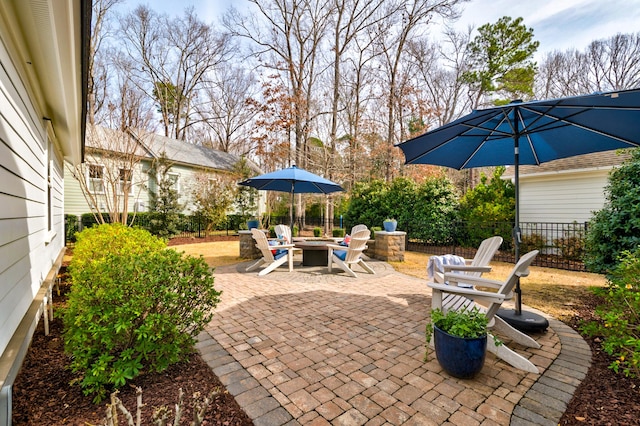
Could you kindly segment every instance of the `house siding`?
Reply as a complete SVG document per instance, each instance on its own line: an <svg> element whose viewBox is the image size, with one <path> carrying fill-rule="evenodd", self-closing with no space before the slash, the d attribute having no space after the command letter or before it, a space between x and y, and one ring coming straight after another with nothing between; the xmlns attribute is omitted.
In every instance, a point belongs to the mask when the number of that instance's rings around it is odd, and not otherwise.
<svg viewBox="0 0 640 426"><path fill-rule="evenodd" d="M82 128L81 121L84 92L81 87L79 44L87 39L88 31L81 34L80 27L86 30L90 14L85 14L84 4L91 8L91 3L34 0L30 2L0 2L0 207L0 325L0 424L11 424L11 389L43 311L44 295L56 273L64 252L64 178L63 159L66 155L72 162L79 162L82 155Z"/></svg>
<svg viewBox="0 0 640 426"><path fill-rule="evenodd" d="M2 186L0 193L0 240L0 354L4 351L32 301L55 258L52 253L61 249L63 245L61 224L63 191L60 159L54 156L53 180L54 200L53 207L58 219L53 224L58 236L45 245L48 234L47 225L47 195L46 188L48 153L48 141L45 123L28 97L26 88L9 58L7 46L3 41L0 45L0 59L2 63L0 70L0 179Z"/></svg>
<svg viewBox="0 0 640 426"><path fill-rule="evenodd" d="M611 168L601 168L596 170L586 171L574 171L570 173L555 173L538 176L521 176L520 183L520 222L556 222L569 223L576 222L580 223L590 221L593 212L601 209L606 201L604 191Z"/></svg>
<svg viewBox="0 0 640 426"><path fill-rule="evenodd" d="M214 177L218 175L228 173L228 171L209 169L204 167L178 163L174 163L168 172L179 176L179 202L183 207L182 214L195 214L195 208L192 195L196 182L196 177L201 173L206 173ZM151 161L143 160L135 165L133 194L129 197L128 211L133 212L136 201L144 203L145 211L149 211L151 199L150 192L156 190L155 182L150 178L148 171L151 166ZM90 212L89 206L85 199L80 185L71 173L65 173L65 186L66 190L64 202L64 213L79 216ZM102 164L98 153L87 154L86 163Z"/></svg>

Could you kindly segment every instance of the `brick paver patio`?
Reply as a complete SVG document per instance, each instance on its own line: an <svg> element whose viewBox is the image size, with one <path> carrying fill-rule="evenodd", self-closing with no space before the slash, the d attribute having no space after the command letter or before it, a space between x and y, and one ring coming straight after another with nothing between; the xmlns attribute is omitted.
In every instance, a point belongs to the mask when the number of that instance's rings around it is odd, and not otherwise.
<svg viewBox="0 0 640 426"><path fill-rule="evenodd" d="M537 350L509 344L539 367L541 374L527 373L517 370L490 354L480 375L472 380L456 379L443 372L433 354L424 362L424 329L430 310L430 292L425 281L398 273L386 262L370 261L377 275L361 273L354 279L341 272L327 273L327 267L306 268L298 266L289 274L284 267L264 277L244 272L247 263L217 268L214 274L216 288L223 291L222 300L211 323L200 336L198 347L204 358L256 425L488 425L557 425L575 389L584 377L590 364L591 353L586 343L570 328L551 318L548 331L533 336L543 346Z"/></svg>

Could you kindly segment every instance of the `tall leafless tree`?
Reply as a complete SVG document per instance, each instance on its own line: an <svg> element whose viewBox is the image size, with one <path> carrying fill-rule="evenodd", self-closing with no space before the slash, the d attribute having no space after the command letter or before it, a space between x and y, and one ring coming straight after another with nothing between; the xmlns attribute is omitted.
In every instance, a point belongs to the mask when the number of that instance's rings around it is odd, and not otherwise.
<svg viewBox="0 0 640 426"><path fill-rule="evenodd" d="M92 25L88 56L88 73L87 104L87 120L89 124L95 124L97 115L103 107L108 89L109 76L107 72L108 66L105 52L106 48L104 45L106 40L112 35L112 21L111 17L114 7L125 0L95 0L92 5Z"/></svg>
<svg viewBox="0 0 640 426"><path fill-rule="evenodd" d="M250 138L249 124L253 122L257 112L255 108L251 105L251 101L257 96L258 85L256 79L250 71L241 67L228 63L220 66L216 71L214 80L207 84L203 95L204 101L199 107L199 115L203 124L203 130L209 137L202 140L211 140L212 148L227 152L232 152L243 156L249 154L253 147L249 142Z"/></svg>
<svg viewBox="0 0 640 426"><path fill-rule="evenodd" d="M594 40L583 52L572 48L566 51L555 51L546 55L541 64L536 80L536 94L538 98L549 98L581 95L595 92L628 89L640 87L640 32L633 34L618 34L607 39Z"/></svg>
<svg viewBox="0 0 640 426"><path fill-rule="evenodd" d="M438 15L451 20L459 15L459 11L457 7L464 0L399 0L401 1L384 3L394 11L382 32L385 35L378 39L378 48L381 53L381 64L384 71L386 110L387 108L386 138L387 152L385 164L385 178L390 181L393 177L392 162L394 145L400 136L398 128L401 124L397 122L397 106L401 104L402 92L399 86L399 80L403 71L404 56L406 52L407 43L411 38L416 37L419 30L428 24L430 19Z"/></svg>
<svg viewBox="0 0 640 426"><path fill-rule="evenodd" d="M134 11L124 17L121 22L121 30L124 43L123 48L132 60L140 65L132 69L133 81L152 99L156 100L165 136L185 140L189 129L195 120L194 116L200 90L212 71L228 58L231 47L227 34L216 34L211 27L200 20L193 9L186 9L183 16L173 19L165 15L159 15L146 6L138 6Z"/></svg>

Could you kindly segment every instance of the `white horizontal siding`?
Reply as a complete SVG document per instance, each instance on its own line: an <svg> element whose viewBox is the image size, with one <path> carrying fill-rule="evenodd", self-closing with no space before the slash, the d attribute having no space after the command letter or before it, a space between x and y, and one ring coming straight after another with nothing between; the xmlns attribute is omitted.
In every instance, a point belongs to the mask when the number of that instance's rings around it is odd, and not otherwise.
<svg viewBox="0 0 640 426"><path fill-rule="evenodd" d="M555 222L570 223L575 221L579 223L589 221L593 212L601 209L605 202L604 190L610 170L593 170L595 171L555 174L542 176L521 178L520 183L520 222Z"/></svg>
<svg viewBox="0 0 640 426"><path fill-rule="evenodd" d="M42 114L31 101L28 94L38 92L39 88L26 88L10 57L0 30L0 229L0 355L4 352L7 345L26 313L63 244L62 211L63 191L60 158L53 156L54 166L52 173L52 202L54 239L47 229L47 167L49 159L46 125Z"/></svg>
<svg viewBox="0 0 640 426"><path fill-rule="evenodd" d="M205 173L204 169L197 169L179 164L175 164L170 168L170 173L176 173L179 177L179 203L184 206L183 213L188 214L194 214L194 207L192 200L192 193L195 187L196 180L196 176L201 173ZM144 202L147 212L150 207L150 190L156 190L155 184L151 181L147 172L149 168L149 163L145 160L136 165L134 176L134 187L133 194L129 196L128 211L133 213L135 202L137 201ZM90 212L89 206L85 199L80 185L69 170L68 165L64 175L65 189L64 208L65 214L72 214L78 216ZM88 155L86 162L91 162L97 164L102 164L99 156L93 155ZM211 176L216 176L212 171Z"/></svg>

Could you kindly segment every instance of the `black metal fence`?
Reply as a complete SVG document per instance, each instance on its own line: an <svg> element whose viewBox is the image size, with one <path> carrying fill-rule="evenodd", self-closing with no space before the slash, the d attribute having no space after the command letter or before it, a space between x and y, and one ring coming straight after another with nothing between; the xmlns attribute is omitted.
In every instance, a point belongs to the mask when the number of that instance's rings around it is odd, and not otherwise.
<svg viewBox="0 0 640 426"><path fill-rule="evenodd" d="M449 222L436 221L420 223L398 223L398 230L407 231L406 250L422 252L438 255L445 254L454 254L469 258L473 257L478 246L483 239L496 235L502 236L504 241L494 259L499 261L514 262L515 257L511 222L467 222L459 221ZM536 249L541 251L533 265L576 271L584 271L585 267L583 262L585 237L588 227L587 223L577 223L521 222L521 239L520 254ZM187 237L202 238L214 234L235 235L239 229L246 229L246 221L237 215L228 215L226 222L213 228L205 218L198 216L181 216L179 227L180 233L175 237ZM91 226L95 223L92 215L83 215L82 219L69 215L65 218L67 241L73 241L73 234L84 227ZM351 224L342 223L340 218L329 220L323 217L308 217L304 219L304 227L308 228L329 226L329 228L349 228ZM133 225L148 228L151 217L147 214L132 215ZM289 216L273 216L263 222L263 226L273 226L280 223L289 223Z"/></svg>
<svg viewBox="0 0 640 426"><path fill-rule="evenodd" d="M422 252L438 255L445 254L454 254L469 258L473 257L478 246L483 239L496 235L502 236L504 241L498 253L493 257L496 261L515 262L514 241L512 234L513 223L507 222L470 222L456 221L449 224L438 223L436 228L433 224L424 223L421 227L414 223L411 227L407 226L407 250ZM533 250L540 250L540 254L536 258L534 265L575 271L584 271L585 267L583 262L585 237L588 227L588 223L558 223L526 222L520 224L521 230L521 237L520 254Z"/></svg>

